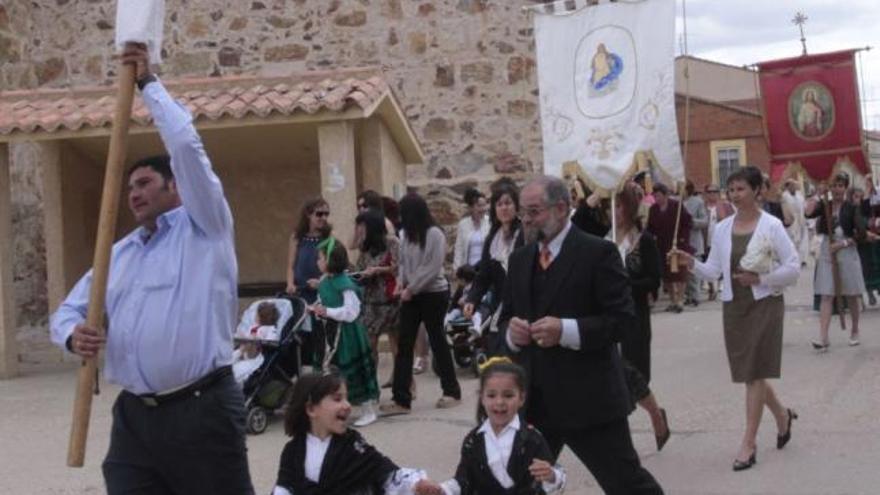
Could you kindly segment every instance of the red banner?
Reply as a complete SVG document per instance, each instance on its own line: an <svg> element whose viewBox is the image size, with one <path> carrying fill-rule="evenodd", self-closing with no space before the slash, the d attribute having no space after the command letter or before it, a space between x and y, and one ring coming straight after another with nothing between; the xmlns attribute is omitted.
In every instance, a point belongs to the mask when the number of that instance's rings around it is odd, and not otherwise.
<svg viewBox="0 0 880 495"><path fill-rule="evenodd" d="M847 161L864 174L868 171L861 121L858 84L854 56L855 50L848 50L758 63L765 127L768 138L774 175L778 177L789 165L798 164L815 180L829 179L836 164Z"/></svg>

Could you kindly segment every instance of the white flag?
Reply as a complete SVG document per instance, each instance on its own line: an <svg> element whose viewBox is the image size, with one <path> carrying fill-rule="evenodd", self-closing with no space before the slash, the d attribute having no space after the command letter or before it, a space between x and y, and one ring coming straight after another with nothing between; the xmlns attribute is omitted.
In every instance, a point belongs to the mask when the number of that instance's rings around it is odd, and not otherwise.
<svg viewBox="0 0 880 495"><path fill-rule="evenodd" d="M663 174L674 181L684 178L675 113L674 70L675 0L647 0L610 3L603 0L597 5L587 6L585 0L577 0L574 4L562 1L534 8L545 174L561 176L564 162L577 162L594 187L609 190L616 188L633 168L636 152L652 153Z"/></svg>
<svg viewBox="0 0 880 495"><path fill-rule="evenodd" d="M163 36L163 29L165 5L164 0L118 0L116 16L116 35L115 42L117 50L121 52L126 42L137 42L146 44L150 55L150 63L157 64L161 62L161 48Z"/></svg>

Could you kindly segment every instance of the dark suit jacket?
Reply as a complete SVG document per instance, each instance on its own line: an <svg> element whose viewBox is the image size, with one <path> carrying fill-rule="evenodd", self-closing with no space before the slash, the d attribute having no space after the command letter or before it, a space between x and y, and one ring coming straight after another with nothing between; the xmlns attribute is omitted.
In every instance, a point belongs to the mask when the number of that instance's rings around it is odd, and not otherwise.
<svg viewBox="0 0 880 495"><path fill-rule="evenodd" d="M468 302L477 307L487 293L491 291L493 295L489 313L494 314L500 302L507 276L507 272L499 262L491 257L490 248L495 235L503 235L497 230L486 237L480 262L478 264L478 273L471 289L467 296ZM519 230L514 241L514 250L524 245L523 231L518 226Z"/></svg>
<svg viewBox="0 0 880 495"><path fill-rule="evenodd" d="M530 381L530 392L527 397L526 418L540 429L553 428L579 429L598 425L624 417L628 414L630 402L617 345L635 316L629 281L617 248L613 243L571 228L558 254L548 270L546 287L550 292L543 307L532 307L532 278L538 251L537 244L532 243L514 252L510 257L508 278L505 286L500 325L505 334L509 320L515 316L529 321L530 315L577 319L581 345L577 351L559 346L545 349L534 344L526 346L518 352L507 350L515 361L525 367Z"/></svg>

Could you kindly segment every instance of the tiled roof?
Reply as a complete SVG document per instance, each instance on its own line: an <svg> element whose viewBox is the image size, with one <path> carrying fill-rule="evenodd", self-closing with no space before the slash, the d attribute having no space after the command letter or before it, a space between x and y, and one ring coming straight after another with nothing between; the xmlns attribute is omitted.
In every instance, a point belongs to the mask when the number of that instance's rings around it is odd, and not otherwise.
<svg viewBox="0 0 880 495"><path fill-rule="evenodd" d="M229 77L164 81L171 94L189 108L196 120L217 120L227 117L238 119L249 116L292 115L298 113L312 114L324 110L339 112L354 106L367 110L382 99L389 91L388 85L376 71L359 70L306 73L301 75L267 78L233 76ZM15 91L0 93L0 136L16 132L29 133L109 127L111 123L115 104L115 87L100 87L47 90ZM132 115L133 124L148 125L151 118L140 97L136 94Z"/></svg>

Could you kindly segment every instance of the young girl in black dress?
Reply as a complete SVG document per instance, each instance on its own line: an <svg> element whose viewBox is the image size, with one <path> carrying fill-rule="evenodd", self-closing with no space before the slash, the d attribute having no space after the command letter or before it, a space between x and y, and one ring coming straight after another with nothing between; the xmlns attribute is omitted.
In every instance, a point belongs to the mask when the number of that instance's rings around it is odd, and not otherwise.
<svg viewBox="0 0 880 495"><path fill-rule="evenodd" d="M334 373L305 375L298 380L289 403L285 420L285 432L293 438L285 445L281 457L278 478L272 495L400 495L423 494L424 490L437 485L426 479L424 471L399 467L365 441L359 433L346 425L352 408L347 399L346 384L340 376Z"/></svg>
<svg viewBox="0 0 880 495"><path fill-rule="evenodd" d="M540 432L532 427L521 423L518 410L524 405L527 387L525 371L506 357L493 357L481 369L480 384L480 399L477 416L480 426L470 431L464 440L461 451L461 459L454 478L433 487L433 491L425 489L420 492L442 495L533 495L554 493L563 490L565 483L565 474L560 467L552 465L552 457L549 447Z"/></svg>

